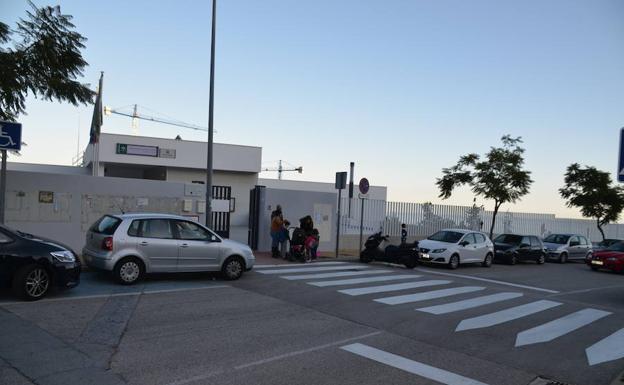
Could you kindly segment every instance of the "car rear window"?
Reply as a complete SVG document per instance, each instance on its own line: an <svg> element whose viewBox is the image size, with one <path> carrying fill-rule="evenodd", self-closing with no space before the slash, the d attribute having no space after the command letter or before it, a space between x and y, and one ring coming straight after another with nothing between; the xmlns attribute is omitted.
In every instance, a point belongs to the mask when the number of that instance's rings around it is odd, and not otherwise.
<svg viewBox="0 0 624 385"><path fill-rule="evenodd" d="M96 233L107 235L113 235L119 225L122 221L118 218L106 215L97 221L92 225L89 231Z"/></svg>

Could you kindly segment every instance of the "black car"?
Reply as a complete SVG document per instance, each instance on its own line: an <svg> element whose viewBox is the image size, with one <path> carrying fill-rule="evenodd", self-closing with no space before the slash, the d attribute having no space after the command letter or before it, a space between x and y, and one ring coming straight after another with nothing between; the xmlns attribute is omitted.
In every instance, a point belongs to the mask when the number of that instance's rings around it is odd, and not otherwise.
<svg viewBox="0 0 624 385"><path fill-rule="evenodd" d="M81 267L80 260L71 249L56 242L11 229L0 225L0 282L6 287L11 287L15 295L20 298L31 301L41 299L53 288L70 288L79 285Z"/></svg>
<svg viewBox="0 0 624 385"><path fill-rule="evenodd" d="M513 265L520 261L533 261L539 264L544 264L546 256L544 246L538 236L509 234L502 234L494 239L495 261L502 261Z"/></svg>

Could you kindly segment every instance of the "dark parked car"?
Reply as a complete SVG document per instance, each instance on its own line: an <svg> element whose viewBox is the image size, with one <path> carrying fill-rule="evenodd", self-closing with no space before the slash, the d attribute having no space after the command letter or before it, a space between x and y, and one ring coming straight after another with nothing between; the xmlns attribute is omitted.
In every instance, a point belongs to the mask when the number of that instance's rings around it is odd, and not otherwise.
<svg viewBox="0 0 624 385"><path fill-rule="evenodd" d="M18 231L0 225L0 281L3 285L11 287L15 295L20 298L31 301L41 299L54 288L69 288L77 286L80 280L80 261L71 249L56 242Z"/></svg>
<svg viewBox="0 0 624 385"><path fill-rule="evenodd" d="M546 258L546 254L544 246L537 236L520 235L512 234L502 234L494 239L495 261L503 261L513 265L520 261L533 261L539 264L543 264Z"/></svg>

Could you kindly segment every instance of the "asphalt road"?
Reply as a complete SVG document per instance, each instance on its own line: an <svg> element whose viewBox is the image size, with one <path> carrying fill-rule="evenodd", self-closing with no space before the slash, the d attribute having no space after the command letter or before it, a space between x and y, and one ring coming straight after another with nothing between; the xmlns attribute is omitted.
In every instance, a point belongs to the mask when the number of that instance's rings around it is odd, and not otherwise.
<svg viewBox="0 0 624 385"><path fill-rule="evenodd" d="M491 269L469 266L453 271L428 266L412 270L380 264L364 265L356 263L317 263L313 264L259 267L236 282L222 281L209 274L155 276L133 288L115 285L106 274L85 273L80 287L35 303L14 302L7 294L0 294L0 384L339 384L468 384L511 385L546 384L542 377L576 385L609 385L624 368L624 275L590 271L584 264L546 264L494 265Z"/></svg>

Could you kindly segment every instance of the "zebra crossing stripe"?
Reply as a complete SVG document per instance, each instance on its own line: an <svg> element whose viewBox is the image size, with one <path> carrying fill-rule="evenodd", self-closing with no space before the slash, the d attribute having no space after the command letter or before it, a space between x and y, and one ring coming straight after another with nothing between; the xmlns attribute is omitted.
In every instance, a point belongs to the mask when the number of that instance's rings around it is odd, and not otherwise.
<svg viewBox="0 0 624 385"><path fill-rule="evenodd" d="M402 275L393 275L383 276L369 277L327 281L308 282L308 284L319 287L338 286L351 285L355 284L390 281L410 279L414 279L422 277L421 275L404 274Z"/></svg>
<svg viewBox="0 0 624 385"><path fill-rule="evenodd" d="M388 292L393 291L424 287L448 284L452 281L444 280L429 280L427 281L420 281L403 283L386 285L357 288L350 289L338 290L338 292L349 295L354 296L376 293Z"/></svg>
<svg viewBox="0 0 624 385"><path fill-rule="evenodd" d="M416 361L359 343L343 346L342 345L341 349L357 355L392 367L446 385L487 385L487 384L438 368Z"/></svg>
<svg viewBox="0 0 624 385"><path fill-rule="evenodd" d="M611 314L610 312L588 308L579 311L528 330L522 332L517 335L515 346L522 346L544 342L548 342L562 336Z"/></svg>
<svg viewBox="0 0 624 385"><path fill-rule="evenodd" d="M390 273L386 270L365 270L363 271L352 271L334 272L328 273L306 274L280 276L280 278L288 280L304 280L317 279L330 278L343 277L364 275Z"/></svg>
<svg viewBox="0 0 624 385"><path fill-rule="evenodd" d="M624 357L624 329L621 329L586 349L586 355L590 366L622 358Z"/></svg>
<svg viewBox="0 0 624 385"><path fill-rule="evenodd" d="M439 298L478 291L486 289L485 287L466 286L454 288L445 289L413 294L404 295L388 297L376 299L374 301L386 304L393 305L415 302Z"/></svg>
<svg viewBox="0 0 624 385"><path fill-rule="evenodd" d="M418 311L425 312L437 315L450 313L477 307L485 305L517 298L523 296L523 293L507 292L499 293L450 303L415 309Z"/></svg>
<svg viewBox="0 0 624 385"><path fill-rule="evenodd" d="M313 272L327 271L342 270L353 270L368 269L370 266L360 265L348 265L346 265L334 266L312 267L314 266L306 267L295 268L277 269L270 269L256 271L259 273L262 274L277 274L290 273Z"/></svg>
<svg viewBox="0 0 624 385"><path fill-rule="evenodd" d="M455 331L460 331L469 330L493 326L520 318L546 310L558 306L562 305L561 303L547 300L540 300L500 311L476 317L463 320L460 322Z"/></svg>
<svg viewBox="0 0 624 385"><path fill-rule="evenodd" d="M297 266L310 266L309 264L299 263L284 263L282 264L257 264L253 266L254 269L275 268L281 267L281 268ZM324 266L333 265L343 265L347 263L348 262L332 261L330 262L314 262L313 265L316 266L320 265Z"/></svg>

